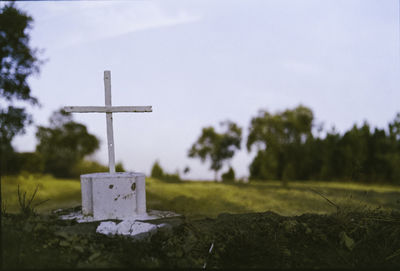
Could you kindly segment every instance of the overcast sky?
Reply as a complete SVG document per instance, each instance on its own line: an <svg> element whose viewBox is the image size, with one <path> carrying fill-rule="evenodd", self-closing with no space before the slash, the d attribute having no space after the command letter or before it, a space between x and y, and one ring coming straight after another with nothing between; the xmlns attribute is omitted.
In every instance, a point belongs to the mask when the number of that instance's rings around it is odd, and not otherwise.
<svg viewBox="0 0 400 271"><path fill-rule="evenodd" d="M114 135L117 161L122 161L126 169L149 174L152 165L157 158L164 169L170 172L189 166L192 170L186 177L200 179L213 178L213 173L208 170L209 165L187 157L187 151L200 134L201 128L210 125L218 127L219 122L229 119L243 127L246 140L250 120L261 108L274 112L302 104L312 108L317 122L323 122L328 130L333 124L341 132L366 120L373 126L385 127L400 110L399 0L339 0L213 1L162 1L20 2L16 5L27 11L33 18L32 45L45 50L40 56L48 61L42 66L40 75L30 80L33 95L39 99L42 108L30 108L36 125L48 125L48 119L53 111L67 105L104 105L103 70L111 70L112 96L113 105L153 105L153 113L122 113L114 115ZM76 120L85 124L101 141L101 148L92 158L107 164L105 115L97 114L74 114ZM239 177L248 175L248 167L254 154L246 152L244 139L242 150L234 157L232 164ZM12 144L20 151L33 151L37 143L34 135L36 128L32 125L24 136L17 137Z"/></svg>

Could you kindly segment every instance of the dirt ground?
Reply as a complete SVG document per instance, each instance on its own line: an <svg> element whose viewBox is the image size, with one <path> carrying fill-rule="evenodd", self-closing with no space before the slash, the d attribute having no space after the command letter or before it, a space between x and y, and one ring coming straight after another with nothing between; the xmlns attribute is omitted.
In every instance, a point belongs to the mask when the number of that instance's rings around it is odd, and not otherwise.
<svg viewBox="0 0 400 271"><path fill-rule="evenodd" d="M400 213L383 211L343 212L339 211L331 215L306 214L293 217L284 217L272 212L240 214L221 214L215 219L208 218L196 220L190 220L183 217L166 219L160 222L168 222L172 226L162 228L147 240L135 241L127 237L102 235L95 232L99 222L85 223L61 220L55 215L33 215L29 216L2 214L2 268L117 268L121 267L152 268L271 268L275 269L290 268L396 268L400 268Z"/></svg>

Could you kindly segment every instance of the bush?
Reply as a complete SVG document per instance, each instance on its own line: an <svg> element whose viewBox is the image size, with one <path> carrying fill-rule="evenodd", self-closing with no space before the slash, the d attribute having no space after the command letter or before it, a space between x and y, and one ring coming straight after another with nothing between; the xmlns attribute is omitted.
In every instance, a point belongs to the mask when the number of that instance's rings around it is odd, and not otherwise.
<svg viewBox="0 0 400 271"><path fill-rule="evenodd" d="M108 172L109 170L109 168L95 161L83 160L82 160L73 167L72 172L73 177L78 177L83 174L95 173L102 172Z"/></svg>
<svg viewBox="0 0 400 271"><path fill-rule="evenodd" d="M39 153L35 152L26 152L22 153L17 153L20 167L19 171L25 171L31 173L43 173L44 169L44 162L42 157Z"/></svg>
<svg viewBox="0 0 400 271"><path fill-rule="evenodd" d="M125 172L126 170L124 168L122 163L120 162L116 164L115 167L116 172Z"/></svg>
<svg viewBox="0 0 400 271"><path fill-rule="evenodd" d="M164 174L164 177L163 175L162 180L169 182L180 182L181 180L181 179L178 172L175 174Z"/></svg>
<svg viewBox="0 0 400 271"><path fill-rule="evenodd" d="M40 154L35 152L26 152L22 153L14 152L10 152L4 158L2 157L2 168L2 174L9 175L16 174L20 174L21 172L36 173L43 173L44 169L44 165L43 160Z"/></svg>
<svg viewBox="0 0 400 271"><path fill-rule="evenodd" d="M78 177L83 174L109 172L109 167L101 164L99 162L87 160L82 160L74 166L72 170L72 176L74 177ZM125 172L125 170L122 163L120 162L115 165L115 168L116 172Z"/></svg>
<svg viewBox="0 0 400 271"><path fill-rule="evenodd" d="M155 161L151 171L151 176L152 178L156 178L163 181L172 182L177 182L181 181L178 170L175 174L172 174L164 173L164 171L160 165L158 161Z"/></svg>
<svg viewBox="0 0 400 271"><path fill-rule="evenodd" d="M158 161L155 161L155 162L152 168L151 173L151 177L154 178L161 179L164 177L164 173L163 170L160 165Z"/></svg>
<svg viewBox="0 0 400 271"><path fill-rule="evenodd" d="M226 182L234 182L235 178L235 173L232 167L230 167L228 171L221 176L223 181Z"/></svg>

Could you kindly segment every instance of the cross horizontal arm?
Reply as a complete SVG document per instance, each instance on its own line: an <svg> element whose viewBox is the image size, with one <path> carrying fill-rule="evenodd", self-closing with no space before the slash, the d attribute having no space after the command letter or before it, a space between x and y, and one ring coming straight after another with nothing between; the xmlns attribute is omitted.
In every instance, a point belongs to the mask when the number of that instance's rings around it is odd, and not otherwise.
<svg viewBox="0 0 400 271"><path fill-rule="evenodd" d="M67 112L92 113L108 113L127 112L152 112L152 106L100 106L67 106L63 109Z"/></svg>

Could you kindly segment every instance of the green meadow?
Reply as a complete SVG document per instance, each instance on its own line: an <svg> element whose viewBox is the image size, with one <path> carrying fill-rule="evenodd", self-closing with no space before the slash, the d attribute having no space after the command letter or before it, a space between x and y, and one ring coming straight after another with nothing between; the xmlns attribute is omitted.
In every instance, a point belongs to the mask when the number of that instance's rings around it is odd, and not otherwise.
<svg viewBox="0 0 400 271"><path fill-rule="evenodd" d="M156 179L146 178L147 208L159 210L171 210L191 218L214 217L221 213L243 213L272 211L286 216L299 215L305 213L316 213L321 214L335 212L337 206L353 210L378 209L400 210L400 187L387 185L370 185L347 182L327 182L309 181L303 182L297 181L289 182L288 186L284 187L281 182L275 181L262 182L254 181L247 184L237 183L232 184L212 182L199 182L187 181L176 183L166 182ZM13 213L19 211L18 194L18 184L20 188L20 195L26 192L26 199L30 198L36 187L39 188L33 204L49 199L37 207L37 212L44 213L60 208L74 207L81 204L80 185L79 180L71 179L56 179L49 175L31 175L27 174L18 176L7 176L2 178L2 202L7 212Z"/></svg>

